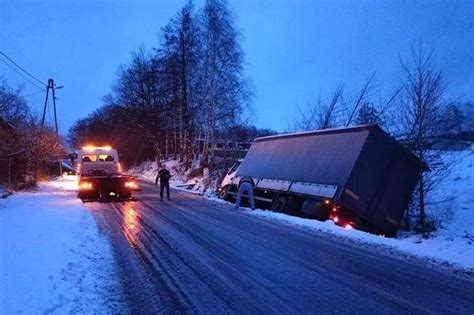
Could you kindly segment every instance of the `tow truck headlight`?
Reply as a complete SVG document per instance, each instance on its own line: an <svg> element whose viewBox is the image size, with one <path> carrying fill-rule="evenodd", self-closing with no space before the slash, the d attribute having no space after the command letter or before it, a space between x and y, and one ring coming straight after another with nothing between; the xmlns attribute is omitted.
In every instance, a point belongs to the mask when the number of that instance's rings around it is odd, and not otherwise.
<svg viewBox="0 0 474 315"><path fill-rule="evenodd" d="M126 188L132 189L136 189L137 188L137 184L133 181L126 181L128 182L124 182L126 183L124 184Z"/></svg>
<svg viewBox="0 0 474 315"><path fill-rule="evenodd" d="M93 186L91 182L81 182L79 185L79 189L82 190L89 190L93 189Z"/></svg>

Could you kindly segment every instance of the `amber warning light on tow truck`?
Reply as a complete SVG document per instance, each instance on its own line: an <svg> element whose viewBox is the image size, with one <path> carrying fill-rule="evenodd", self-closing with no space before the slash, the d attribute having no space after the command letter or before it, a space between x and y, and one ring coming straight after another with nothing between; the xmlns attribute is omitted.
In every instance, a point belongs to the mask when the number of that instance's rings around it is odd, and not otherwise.
<svg viewBox="0 0 474 315"><path fill-rule="evenodd" d="M112 148L113 147L106 145L108 146L99 146L99 147L88 145L83 147L82 146L82 150L88 151L99 150L111 150Z"/></svg>

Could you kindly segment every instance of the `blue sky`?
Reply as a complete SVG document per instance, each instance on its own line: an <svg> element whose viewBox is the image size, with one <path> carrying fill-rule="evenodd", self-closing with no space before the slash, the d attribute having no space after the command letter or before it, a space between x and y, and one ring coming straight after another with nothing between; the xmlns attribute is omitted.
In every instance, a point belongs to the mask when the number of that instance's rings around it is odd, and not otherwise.
<svg viewBox="0 0 474 315"><path fill-rule="evenodd" d="M242 47L246 54L246 72L253 82L255 90L253 122L258 126L282 131L288 128L296 112L296 105L303 106L342 83L350 90L356 90L371 73L376 72L377 88L387 94L400 80L400 57L407 57L411 46L421 39L437 50L437 64L444 74L448 85L449 96L474 100L474 1L372 1L246 0L229 2L236 15L236 24L242 35ZM159 30L187 1L88 0L84 1L61 0L0 0L0 49L35 76L45 81L50 77L65 88L57 91L57 101L61 132L65 133L75 120L86 116L101 104L100 98L107 93L114 81L119 65L127 63L131 53L143 44L148 50L159 45ZM23 95L34 93L37 89L0 62L0 74L13 86L24 84ZM35 111L41 111L44 95L39 94L26 97ZM202 1L195 1L198 8Z"/></svg>

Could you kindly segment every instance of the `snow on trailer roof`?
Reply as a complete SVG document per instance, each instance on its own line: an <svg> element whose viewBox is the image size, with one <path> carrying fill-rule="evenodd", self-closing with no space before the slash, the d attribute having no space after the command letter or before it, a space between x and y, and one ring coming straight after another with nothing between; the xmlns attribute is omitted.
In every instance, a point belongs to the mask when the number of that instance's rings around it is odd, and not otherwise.
<svg viewBox="0 0 474 315"><path fill-rule="evenodd" d="M382 130L377 124L366 124L368 125L363 125L348 127L344 127L330 128L311 131L298 132L294 133L290 133L274 135L255 138L253 142L270 140L284 138L290 138L295 137L315 135L320 134L320 135L327 134L335 133L339 134L345 132L352 132L365 130L375 128Z"/></svg>

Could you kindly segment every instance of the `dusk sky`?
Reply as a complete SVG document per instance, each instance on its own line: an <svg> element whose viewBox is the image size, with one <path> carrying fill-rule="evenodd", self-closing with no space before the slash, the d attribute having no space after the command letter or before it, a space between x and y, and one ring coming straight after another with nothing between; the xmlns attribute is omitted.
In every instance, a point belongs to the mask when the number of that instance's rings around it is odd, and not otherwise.
<svg viewBox="0 0 474 315"><path fill-rule="evenodd" d="M410 47L421 39L437 51L436 60L447 81L449 97L459 97L464 100L474 100L474 1L371 1L245 0L247 1L228 1L236 16L236 26L242 32L241 44L246 56L246 72L253 82L256 94L253 103L256 115L252 122L258 126L282 131L289 128L289 124L296 115L296 105L304 105L317 98L319 93L326 95L341 82L350 90L357 90L366 78L376 71L377 88L385 93L395 87L401 80L400 59L408 57ZM149 50L159 46L160 28L165 25L186 2L176 0L162 1L104 1L0 0L0 50L36 77L45 82L50 78L65 88L57 91L57 101L61 132L65 134L76 119L83 118L101 105L101 98L110 91L120 65L129 62L131 53L143 45ZM12 86L23 85L23 96L38 92L36 88L0 61L0 75ZM34 111L41 112L44 100L44 93L26 97ZM196 9L202 5L202 1L195 1Z"/></svg>

